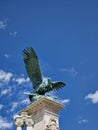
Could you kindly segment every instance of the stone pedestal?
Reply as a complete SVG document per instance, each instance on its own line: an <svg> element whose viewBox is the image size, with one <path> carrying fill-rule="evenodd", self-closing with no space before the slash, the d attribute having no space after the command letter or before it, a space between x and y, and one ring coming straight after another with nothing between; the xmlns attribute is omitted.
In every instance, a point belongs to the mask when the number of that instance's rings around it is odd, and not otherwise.
<svg viewBox="0 0 98 130"><path fill-rule="evenodd" d="M22 127L24 127L24 124L27 128L27 130L33 130L34 121L33 121L32 117L27 114L27 112L21 112L21 115L14 116L15 126L16 124L16 130L22 130Z"/></svg>
<svg viewBox="0 0 98 130"><path fill-rule="evenodd" d="M59 120L58 111L63 108L63 105L60 104L56 102L46 98L41 98L41 99L29 105L29 106L22 110L19 117L15 117L15 122L16 126L18 126L17 128L17 130L22 130L18 128L19 126L23 126L24 122L27 127L27 130L59 130ZM17 125L18 123L16 122L20 122L20 125ZM18 118L20 117L21 119Z"/></svg>

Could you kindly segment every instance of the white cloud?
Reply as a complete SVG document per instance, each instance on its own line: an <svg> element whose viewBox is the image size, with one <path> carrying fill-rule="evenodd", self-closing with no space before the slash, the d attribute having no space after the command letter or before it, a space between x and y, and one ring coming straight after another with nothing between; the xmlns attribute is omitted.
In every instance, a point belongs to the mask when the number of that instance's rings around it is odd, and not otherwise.
<svg viewBox="0 0 98 130"><path fill-rule="evenodd" d="M5 19L4 21L0 20L0 29L4 29L3 30L5 29L7 25L7 21Z"/></svg>
<svg viewBox="0 0 98 130"><path fill-rule="evenodd" d="M0 70L0 82L2 83L9 82L13 75L11 72L6 72L2 70Z"/></svg>
<svg viewBox="0 0 98 130"><path fill-rule="evenodd" d="M87 123L87 120L86 119L82 119L78 121L79 124L83 124Z"/></svg>
<svg viewBox="0 0 98 130"><path fill-rule="evenodd" d="M19 33L15 31L13 32L9 32L9 35L13 37L17 37L15 36Z"/></svg>
<svg viewBox="0 0 98 130"><path fill-rule="evenodd" d="M60 101L62 102L60 103L65 104L67 104L71 101L68 99L64 99Z"/></svg>
<svg viewBox="0 0 98 130"><path fill-rule="evenodd" d="M80 116L78 118L78 124L85 124L89 121L88 120Z"/></svg>
<svg viewBox="0 0 98 130"><path fill-rule="evenodd" d="M5 89L1 91L1 96L4 95L8 94L11 90L9 89Z"/></svg>
<svg viewBox="0 0 98 130"><path fill-rule="evenodd" d="M14 85L16 86L17 85L21 85L25 83L31 83L28 81L30 81L28 77L26 79L23 74L19 76L16 75L10 72L5 72L4 70L0 70L0 86L4 86L4 85L9 83L11 80L13 84L13 82L16 83L14 82L18 83ZM7 92L2 92L5 93ZM7 91L7 90L6 89L6 91Z"/></svg>
<svg viewBox="0 0 98 130"><path fill-rule="evenodd" d="M19 86L20 85L24 83L29 82L29 78L27 78L25 79L24 77L20 77L18 78L13 78L13 81L17 82Z"/></svg>
<svg viewBox="0 0 98 130"><path fill-rule="evenodd" d="M10 129L12 128L13 124L12 122L8 122L8 121L6 118L2 118L0 115L0 128L1 130Z"/></svg>
<svg viewBox="0 0 98 130"><path fill-rule="evenodd" d="M11 112L12 112L17 108L18 104L18 102L13 102L12 105Z"/></svg>
<svg viewBox="0 0 98 130"><path fill-rule="evenodd" d="M27 98L23 100L19 103L24 104L29 104L30 102L29 98Z"/></svg>
<svg viewBox="0 0 98 130"><path fill-rule="evenodd" d="M10 55L6 53L7 54L4 54L5 59L6 58L10 58Z"/></svg>
<svg viewBox="0 0 98 130"><path fill-rule="evenodd" d="M97 89L95 93L91 93L86 96L85 99L90 99L94 105L95 104L98 103L98 91Z"/></svg>
<svg viewBox="0 0 98 130"><path fill-rule="evenodd" d="M73 67L69 69L63 68L59 69L60 71L64 71L68 73L70 76L75 77L78 73L75 69L74 67Z"/></svg>
<svg viewBox="0 0 98 130"><path fill-rule="evenodd" d="M25 98L27 99L23 99L23 100L11 103L12 107L11 106L10 112L14 112L17 108L19 104L22 105L26 105L30 104L30 102L29 98Z"/></svg>
<svg viewBox="0 0 98 130"><path fill-rule="evenodd" d="M4 106L5 105L0 104L0 111Z"/></svg>
<svg viewBox="0 0 98 130"><path fill-rule="evenodd" d="M70 99L63 99L61 100L57 99L58 102L62 104L66 104L65 105L69 103L70 101Z"/></svg>

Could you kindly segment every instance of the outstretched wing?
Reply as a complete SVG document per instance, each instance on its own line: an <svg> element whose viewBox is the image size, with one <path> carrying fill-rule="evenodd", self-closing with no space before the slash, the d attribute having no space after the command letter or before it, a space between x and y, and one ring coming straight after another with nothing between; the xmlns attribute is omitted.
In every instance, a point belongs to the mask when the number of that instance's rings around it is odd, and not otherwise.
<svg viewBox="0 0 98 130"><path fill-rule="evenodd" d="M47 92L54 90L55 91L61 89L65 86L66 86L66 84L62 82L55 82L51 83L52 86L47 87Z"/></svg>
<svg viewBox="0 0 98 130"><path fill-rule="evenodd" d="M23 50L23 58L25 65L26 70L31 81L33 85L33 86L35 90L37 86L42 83L42 77L39 64L38 62L38 58L33 48L31 47L27 47L27 48Z"/></svg>
<svg viewBox="0 0 98 130"><path fill-rule="evenodd" d="M66 84L62 82L56 82L52 83L52 90L57 91L55 90L62 89L65 85L66 87Z"/></svg>
<svg viewBox="0 0 98 130"><path fill-rule="evenodd" d="M51 87L49 91L55 90L53 91L55 91L63 88L66 84L62 82L56 82L52 83L52 89Z"/></svg>

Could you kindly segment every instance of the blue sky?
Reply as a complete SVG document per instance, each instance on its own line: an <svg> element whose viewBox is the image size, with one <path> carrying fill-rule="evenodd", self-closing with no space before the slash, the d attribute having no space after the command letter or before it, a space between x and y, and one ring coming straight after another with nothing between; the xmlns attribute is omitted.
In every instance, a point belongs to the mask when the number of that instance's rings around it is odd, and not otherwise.
<svg viewBox="0 0 98 130"><path fill-rule="evenodd" d="M22 50L28 46L32 46L35 50L38 56L43 76L46 77L50 77L54 81L61 81L66 82L67 86L54 94L58 96L60 101L65 104L64 108L60 113L60 130L98 130L98 36L98 4L97 0L34 0L10 0L8 1L0 0L0 129L5 130L15 130L13 120L13 116L30 103L27 96L22 94L25 91L29 91L33 89L27 75L24 65L22 57Z"/></svg>

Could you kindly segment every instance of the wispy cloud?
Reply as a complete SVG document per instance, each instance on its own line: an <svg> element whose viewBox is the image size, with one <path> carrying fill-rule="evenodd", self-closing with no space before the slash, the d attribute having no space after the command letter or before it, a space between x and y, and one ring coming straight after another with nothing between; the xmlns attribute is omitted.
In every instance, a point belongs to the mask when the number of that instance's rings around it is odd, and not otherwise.
<svg viewBox="0 0 98 130"><path fill-rule="evenodd" d="M88 120L80 116L78 118L78 124L85 124L89 121Z"/></svg>
<svg viewBox="0 0 98 130"><path fill-rule="evenodd" d="M98 91L97 89L95 93L91 93L86 96L85 99L90 99L94 105L95 104L98 103Z"/></svg>
<svg viewBox="0 0 98 130"><path fill-rule="evenodd" d="M17 76L14 74L10 72L7 72L3 70L0 70L0 82L9 82L11 79L12 77L12 81L14 81L18 83L19 85L29 81L29 80L28 76L27 78L22 77L24 76L20 77L22 76Z"/></svg>
<svg viewBox="0 0 98 130"><path fill-rule="evenodd" d="M3 86L0 86L0 99L2 102L2 97L3 98L3 102L7 103L8 101L8 104L7 105L3 105L2 103L0 105L0 111L3 111L7 116L6 117L8 118L2 118L3 116L3 113L0 114L2 117L0 117L0 129L4 130L13 129L12 123L8 122L9 121L5 119L11 118L9 119L11 119L12 116L23 107L29 105L27 104L31 104L30 103L28 96L23 94L23 91L27 90L29 91L31 86L31 90L32 89L31 85L29 81L29 78L24 76L23 74L18 75L9 71L6 71L2 69L0 69L0 84ZM9 113L10 115L9 117L8 115ZM24 90L23 88L24 86ZM12 120L11 122L13 122Z"/></svg>
<svg viewBox="0 0 98 130"><path fill-rule="evenodd" d="M0 128L1 130L10 129L12 128L13 124L12 122L8 122L8 120L7 119L0 116Z"/></svg>
<svg viewBox="0 0 98 130"><path fill-rule="evenodd" d="M78 121L79 124L83 124L87 123L87 120L86 119L82 119Z"/></svg>
<svg viewBox="0 0 98 130"><path fill-rule="evenodd" d="M62 102L60 103L64 104L68 104L70 101L70 99L64 99L60 101Z"/></svg>
<svg viewBox="0 0 98 130"><path fill-rule="evenodd" d="M70 99L60 99L62 100L57 99L57 103L58 101L59 103L67 105L70 101Z"/></svg>
<svg viewBox="0 0 98 130"><path fill-rule="evenodd" d="M21 106L22 105L26 105L30 104L30 102L29 98L25 98L27 99L24 99L20 101L17 100L17 102L13 102L11 103L11 107L10 112L14 112L18 107L20 105Z"/></svg>
<svg viewBox="0 0 98 130"><path fill-rule="evenodd" d="M27 104L25 105L30 104L30 100L27 98L23 100L19 103L22 104Z"/></svg>
<svg viewBox="0 0 98 130"><path fill-rule="evenodd" d="M31 86L30 82L28 81L30 81L28 77L26 79L24 75L16 75L16 74L11 72L7 72L1 69L0 70L0 87L3 86L5 87L6 86L10 84L10 82L12 86L16 86L20 85L18 86L22 85L26 86L24 85L29 84ZM2 95L8 94L7 93L11 90L1 88L4 89L2 91Z"/></svg>
<svg viewBox="0 0 98 130"><path fill-rule="evenodd" d="M10 58L11 55L10 55L6 53L7 54L4 54L5 59L6 58Z"/></svg>
<svg viewBox="0 0 98 130"><path fill-rule="evenodd" d="M18 102L13 102L12 105L12 107L10 111L13 112L18 106Z"/></svg>
<svg viewBox="0 0 98 130"><path fill-rule="evenodd" d="M4 106L5 105L0 104L0 111Z"/></svg>
<svg viewBox="0 0 98 130"><path fill-rule="evenodd" d="M8 83L11 79L13 75L11 72L6 72L2 70L0 70L0 84L4 83Z"/></svg>
<svg viewBox="0 0 98 130"><path fill-rule="evenodd" d="M14 81L18 83L18 85L20 85L24 83L29 82L29 78L20 77L16 78L14 76L13 81Z"/></svg>
<svg viewBox="0 0 98 130"><path fill-rule="evenodd" d="M15 32L9 32L9 35L13 37L16 37L18 33L19 32L13 31Z"/></svg>
<svg viewBox="0 0 98 130"><path fill-rule="evenodd" d="M10 89L11 88L2 90L0 96L6 95L12 90Z"/></svg>
<svg viewBox="0 0 98 130"><path fill-rule="evenodd" d="M59 69L59 70L64 72L64 71L68 73L70 76L75 77L78 73L75 69L74 67L73 67L69 69L63 68Z"/></svg>
<svg viewBox="0 0 98 130"><path fill-rule="evenodd" d="M7 20L0 20L0 29L5 30L6 26L7 26Z"/></svg>

